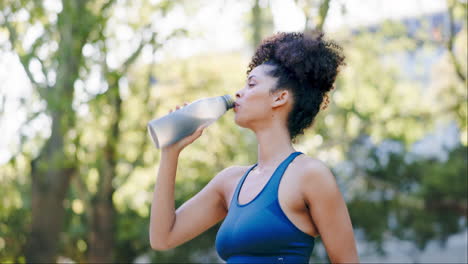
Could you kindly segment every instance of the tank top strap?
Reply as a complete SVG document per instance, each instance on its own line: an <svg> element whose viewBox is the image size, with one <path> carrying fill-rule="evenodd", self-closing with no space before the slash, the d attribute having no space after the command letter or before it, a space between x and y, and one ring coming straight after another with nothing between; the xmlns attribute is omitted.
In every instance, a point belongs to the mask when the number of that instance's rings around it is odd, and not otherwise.
<svg viewBox="0 0 468 264"><path fill-rule="evenodd" d="M250 172L253 169L259 164L257 163L256 163L253 165L247 170L239 181L234 192L230 203L230 207L228 208L235 208L236 200L239 194L240 188L245 180L247 176Z"/></svg>
<svg viewBox="0 0 468 264"><path fill-rule="evenodd" d="M285 171L288 167L291 162L298 156L304 153L300 152L294 152L289 155L287 159L282 162L277 168L272 176L272 181L268 191L275 194L275 196L277 196L276 192L277 192L279 185L280 182Z"/></svg>

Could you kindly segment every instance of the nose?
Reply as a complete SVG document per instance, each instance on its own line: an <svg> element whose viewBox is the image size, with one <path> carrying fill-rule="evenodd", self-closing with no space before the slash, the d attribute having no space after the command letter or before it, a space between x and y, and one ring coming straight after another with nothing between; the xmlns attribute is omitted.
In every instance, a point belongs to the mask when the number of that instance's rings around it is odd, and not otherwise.
<svg viewBox="0 0 468 264"><path fill-rule="evenodd" d="M240 98L241 94L240 96L240 91L238 91L239 92L236 92L235 96L237 97L235 98Z"/></svg>

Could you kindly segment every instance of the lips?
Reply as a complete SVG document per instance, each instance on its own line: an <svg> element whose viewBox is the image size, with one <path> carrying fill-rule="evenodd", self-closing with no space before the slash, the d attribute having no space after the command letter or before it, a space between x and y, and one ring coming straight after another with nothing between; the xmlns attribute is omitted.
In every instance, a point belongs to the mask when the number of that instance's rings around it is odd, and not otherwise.
<svg viewBox="0 0 468 264"><path fill-rule="evenodd" d="M234 111L237 112L237 110L240 105L238 103L234 102Z"/></svg>

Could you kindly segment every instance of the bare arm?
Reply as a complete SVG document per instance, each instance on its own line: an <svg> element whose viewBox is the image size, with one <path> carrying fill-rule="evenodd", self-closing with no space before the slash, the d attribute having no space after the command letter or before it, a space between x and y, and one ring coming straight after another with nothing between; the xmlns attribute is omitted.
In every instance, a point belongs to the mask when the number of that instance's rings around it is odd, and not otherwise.
<svg viewBox="0 0 468 264"><path fill-rule="evenodd" d="M309 212L319 232L331 262L334 263L358 263L359 261L352 225L346 205L337 185L333 174L325 165L319 161L314 161L309 163L305 171L303 195L304 195L306 202L309 206Z"/></svg>
<svg viewBox="0 0 468 264"><path fill-rule="evenodd" d="M184 243L192 239L205 231L224 218L227 213L220 190L221 184L220 179L227 175L228 169L224 170L217 175L198 193L186 202L175 211L174 200L174 187L177 158L175 154L168 154L165 161L165 165L161 164L160 171L154 193L150 221L150 239L151 247L156 250L168 250Z"/></svg>
<svg viewBox="0 0 468 264"><path fill-rule="evenodd" d="M218 179L224 176L227 169L221 172L205 186L202 190L175 211L175 204L174 191L176 174L179 155L184 148L195 140L202 134L204 127L201 127L190 136L162 150L159 170L152 200L149 232L151 248L158 250L166 250L177 246L195 237L224 218L227 212L224 206L221 190L221 183Z"/></svg>
<svg viewBox="0 0 468 264"><path fill-rule="evenodd" d="M166 248L167 239L172 228L176 218L174 200L174 188L179 152L162 151L161 158L157 181L154 189L153 200L151 206L150 225L149 229L150 235L150 244L153 249L162 249Z"/></svg>

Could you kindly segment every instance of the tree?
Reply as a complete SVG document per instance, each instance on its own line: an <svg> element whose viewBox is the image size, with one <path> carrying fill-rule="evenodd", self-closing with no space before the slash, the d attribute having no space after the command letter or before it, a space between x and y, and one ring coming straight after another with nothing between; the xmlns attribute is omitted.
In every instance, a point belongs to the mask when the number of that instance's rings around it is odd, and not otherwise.
<svg viewBox="0 0 468 264"><path fill-rule="evenodd" d="M455 9L461 10L461 19L466 18L466 13L468 5L467 3L463 3L459 1L453 0L447 0L447 4L448 8L447 13L449 18L449 22L448 39L446 45L448 53L449 51L451 62L452 62L457 75L460 80L466 84L466 69L464 70L461 68L463 67L457 58L454 49L454 44L456 36L455 31Z"/></svg>
<svg viewBox="0 0 468 264"><path fill-rule="evenodd" d="M272 33L273 19L271 13L270 6L270 1L268 0L263 1L259 0L254 0L253 5L250 11L247 24L248 26L247 39L250 40L251 46L254 51L265 36Z"/></svg>
<svg viewBox="0 0 468 264"><path fill-rule="evenodd" d="M90 239L89 257L90 261L108 261L112 260L114 222L112 195L114 191L111 181L115 178L117 162L116 145L120 139L119 128L122 112L122 101L119 84L121 80L146 45L156 47L155 35L151 32L152 28L137 29L142 35L140 44L121 66L115 69L108 68L108 50L105 32L115 0L111 0L98 3L87 1L67 1L57 2L58 7L56 13L39 1L28 2L11 0L2 3L3 23L8 30L11 49L17 54L34 89L46 105L45 112L51 120L51 136L44 139L44 144L37 156L33 156L31 160L32 213L31 232L26 247L26 260L32 262L54 262L60 245L59 234L62 230L65 211L63 207L69 188L72 177L80 177L81 164L76 151L69 150L80 150L80 131L81 121L75 109L77 99L75 91L78 84L87 77L95 63L103 65L103 73L108 89L94 97L91 103L100 102L98 108L110 108L112 112L110 119L110 126L104 128L108 132L104 147L98 155L99 159L96 165L100 174L97 194L93 197L90 209ZM84 54L84 46L103 48L97 56L104 60L99 61L87 59ZM152 10L157 10L165 15L172 5L169 1L163 1L153 6ZM25 41L32 33L34 27L41 29L41 33L28 48ZM33 66L39 63L42 76L33 70ZM28 15L27 21L20 21L19 17L22 12ZM152 36L145 38L149 31ZM58 45L55 51L53 45ZM38 115L34 113L33 118Z"/></svg>
<svg viewBox="0 0 468 264"><path fill-rule="evenodd" d="M315 29L322 31L327 17L330 3L330 0L324 0L318 1L317 5L315 1L309 0L295 0L296 3L303 12L305 16L305 22L304 31L309 31Z"/></svg>
<svg viewBox="0 0 468 264"><path fill-rule="evenodd" d="M64 151L65 139L71 128L75 126L75 113L72 107L74 96L74 83L79 77L83 62L82 49L90 37L91 31L98 22L98 18L88 6L88 1L62 1L62 9L55 22L50 22L47 17L45 7L37 1L26 4L21 1L9 1L9 3L2 2L3 18L4 24L8 30L11 47L18 55L33 86L43 101L47 102L46 111L52 121L51 135L45 142L38 156L31 161L32 215L31 234L26 247L27 261L52 262L57 252L59 233L62 227L63 213L62 203L67 192L71 177L76 173L76 165L72 157L68 157ZM36 39L28 50L21 45L25 32L18 31L22 29L14 17L21 11L25 11L30 14L29 25L43 21L48 23L41 23L44 33ZM51 42L57 43L57 50L49 54L46 60L37 55L38 50ZM31 69L32 62L40 62L45 81L39 83ZM110 6L111 0L100 7L104 11ZM48 80L51 72L55 74L55 80Z"/></svg>
<svg viewBox="0 0 468 264"><path fill-rule="evenodd" d="M354 142L353 146L348 154L350 159L355 165L354 173L359 180L364 183L362 187L355 187L353 191L353 198L349 200L350 213L356 228L364 230L366 240L373 244L379 252L385 253L383 242L392 236L415 243L417 249L423 250L429 241L436 240L444 243L450 235L456 234L466 228L467 206L466 196L467 146L459 145L452 149L440 150L447 153L447 160L442 160L436 156L426 157L416 153L412 150L406 150L401 142L394 140L386 140L377 145L369 144L369 138L363 136ZM444 156L442 152L437 156Z"/></svg>

